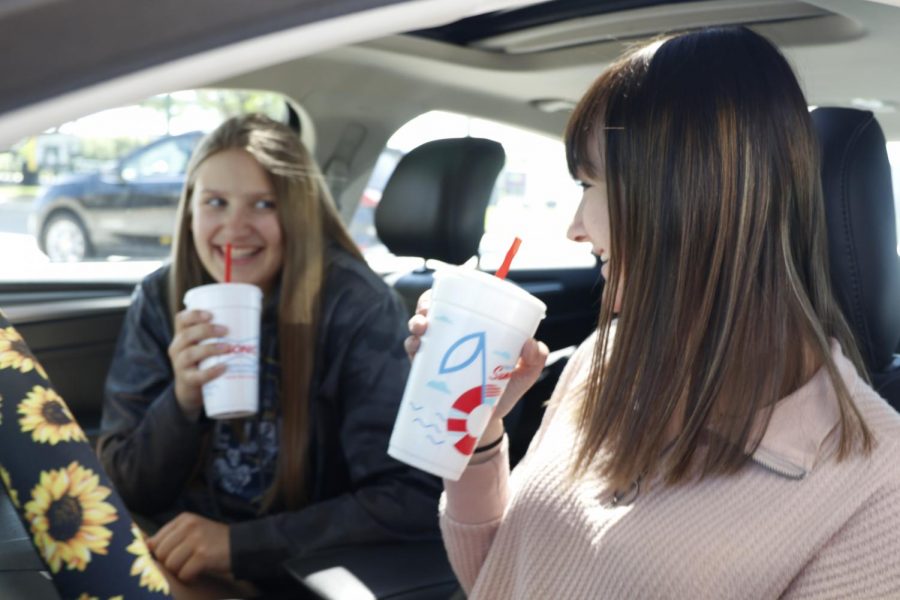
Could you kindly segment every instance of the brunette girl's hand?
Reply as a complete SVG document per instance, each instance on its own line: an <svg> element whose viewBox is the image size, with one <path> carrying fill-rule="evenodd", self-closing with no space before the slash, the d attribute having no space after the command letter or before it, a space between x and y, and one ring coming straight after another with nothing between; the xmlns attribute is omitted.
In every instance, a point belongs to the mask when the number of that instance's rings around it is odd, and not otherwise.
<svg viewBox="0 0 900 600"><path fill-rule="evenodd" d="M508 384L498 402L492 418L501 418L507 415L521 398L535 383L543 370L549 354L549 349L545 344L532 338L525 342Z"/></svg>
<svg viewBox="0 0 900 600"><path fill-rule="evenodd" d="M431 301L431 290L429 289L420 296L417 302L416 314L409 320L408 324L409 330L411 335L404 340L404 347L410 359L413 359L420 346L421 338L425 333L428 324L427 317Z"/></svg>
<svg viewBox="0 0 900 600"><path fill-rule="evenodd" d="M227 365L220 364L201 371L199 363L206 358L228 353L227 345L217 343L201 344L206 339L225 336L228 328L211 323L212 315L208 311L186 310L177 314L175 320L175 335L168 349L168 353L172 364L175 377L175 394L177 402L187 418L194 421L198 418L202 407L202 385L223 374Z"/></svg>

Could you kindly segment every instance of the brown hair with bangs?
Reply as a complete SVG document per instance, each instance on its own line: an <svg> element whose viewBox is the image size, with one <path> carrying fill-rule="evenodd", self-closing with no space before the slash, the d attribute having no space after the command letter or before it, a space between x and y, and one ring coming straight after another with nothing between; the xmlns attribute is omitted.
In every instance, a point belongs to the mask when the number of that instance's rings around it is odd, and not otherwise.
<svg viewBox="0 0 900 600"><path fill-rule="evenodd" d="M306 499L306 462L309 434L309 396L318 327L318 307L326 270L325 249L330 240L336 242L359 260L364 260L342 222L319 169L308 151L289 127L262 115L252 114L230 118L202 140L192 155L177 214L169 287L169 305L173 316L184 308L183 299L187 289L214 281L199 260L191 230L191 204L198 167L210 156L229 149L246 150L267 173L278 201L276 205L284 246L278 314L279 351L281 364L280 403L282 422L276 479L263 500L264 511L278 504L289 510L301 507Z"/></svg>
<svg viewBox="0 0 900 600"><path fill-rule="evenodd" d="M576 473L585 471L600 453L613 459L599 463L601 472L616 488L625 489L641 476L660 475L670 484L713 473L736 472L758 446L776 402L805 383L819 366L824 366L836 389L840 410L839 458L872 448L872 437L832 359L829 338L835 338L861 374L865 372L856 345L831 291L817 144L803 94L787 61L770 42L745 28L710 29L661 40L628 53L601 75L576 107L566 131L569 171L606 179L611 234L609 276L601 305L598 338L585 398L577 416L582 434L575 463ZM614 343L609 344L616 294L622 296Z"/></svg>

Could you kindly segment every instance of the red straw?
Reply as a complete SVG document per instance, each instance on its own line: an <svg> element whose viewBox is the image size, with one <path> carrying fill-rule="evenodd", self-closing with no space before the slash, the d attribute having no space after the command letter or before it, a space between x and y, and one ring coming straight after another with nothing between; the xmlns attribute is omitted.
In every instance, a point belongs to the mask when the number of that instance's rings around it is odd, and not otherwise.
<svg viewBox="0 0 900 600"><path fill-rule="evenodd" d="M225 283L231 283L232 259L232 247L231 243L227 243L225 251L225 270L224 279Z"/></svg>
<svg viewBox="0 0 900 600"><path fill-rule="evenodd" d="M502 264L495 274L499 279L505 279L508 273L512 261L519 248L521 241L520 237L515 237L510 248L509 249Z"/></svg>

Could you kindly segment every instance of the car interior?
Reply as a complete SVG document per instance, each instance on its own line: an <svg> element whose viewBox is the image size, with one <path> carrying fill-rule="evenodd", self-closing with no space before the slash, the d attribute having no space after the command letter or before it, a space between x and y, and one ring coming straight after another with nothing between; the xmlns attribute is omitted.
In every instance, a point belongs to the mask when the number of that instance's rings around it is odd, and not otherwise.
<svg viewBox="0 0 900 600"><path fill-rule="evenodd" d="M890 214L893 204L890 166L885 150L884 134L872 114L865 111L834 107L814 109L811 114L822 148L822 175L833 287L857 340L874 387L894 408L900 410L900 357L897 352L896 341L900 326L900 272L894 250L897 245L897 231L883 215Z"/></svg>
<svg viewBox="0 0 900 600"><path fill-rule="evenodd" d="M579 260L553 259L575 206L551 189L521 195L519 185L538 186L536 171L554 168L567 179L560 140L571 108L601 70L634 42L667 33L720 25L746 25L777 43L795 68L807 96L822 152L822 176L833 287L861 349L874 388L900 411L900 246L897 239L900 174L900 79L894 58L900 54L900 3L895 0L542 0L396 0L268 2L162 0L150 8L100 0L83 3L26 0L0 8L0 36L13 42L4 56L10 75L0 82L0 149L84 116L178 90L210 88L275 92L285 100L286 116L315 154L346 223L361 215L374 167L384 152L398 153L395 135L418 117L434 111L502 124L554 142L560 161L551 165L516 136L500 140L472 127L457 134L426 126L425 138L407 142L374 207L373 226L386 255L416 258L414 262L371 263L414 313L417 297L431 286L434 269L449 263L494 271L489 255L494 244L506 249L513 233L523 238L523 250L508 277L548 305L537 335L552 351L542 378L507 418L512 463L523 457L567 358L596 325L603 284L597 259L582 245ZM98 435L104 380L134 285L160 261L117 256L80 262L30 261L12 242L28 235L5 224L33 209L10 193L0 197L0 309L20 332L91 440ZM440 543L347 548L283 565L296 584L323 597L446 598L461 596ZM65 592L52 581L4 488L0 485L0 598L65 598ZM535 215L530 221L511 221L508 215L528 209ZM0 462L29 460L27 456L3 457ZM0 179L0 194L15 184Z"/></svg>

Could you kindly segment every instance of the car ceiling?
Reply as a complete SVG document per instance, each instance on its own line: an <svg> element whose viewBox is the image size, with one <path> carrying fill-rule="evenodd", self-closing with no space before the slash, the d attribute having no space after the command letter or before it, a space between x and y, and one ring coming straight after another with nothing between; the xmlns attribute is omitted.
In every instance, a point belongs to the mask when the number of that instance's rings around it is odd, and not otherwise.
<svg viewBox="0 0 900 600"><path fill-rule="evenodd" d="M138 101L151 95L208 84L217 79L340 45L400 31L437 26L473 15L534 2L539 0L293 0L289 3L282 0L156 0L152 2L124 2L113 0L1 0L0 5L0 65L4 74L0 81L0 150L23 137L85 114Z"/></svg>
<svg viewBox="0 0 900 600"><path fill-rule="evenodd" d="M323 140L331 119L369 121L371 138L381 140L415 114L436 108L493 118L558 135L567 117L566 112L545 112L535 107L536 100L576 101L601 69L637 39L657 33L717 24L746 23L779 44L798 70L810 104L851 106L856 102L883 102L884 111L875 111L889 138L900 139L900 80L893 57L900 56L900 3L890 0L716 0L658 3L635 0L594 2L593 14L576 13L564 19L516 19L516 13L547 15L560 8L589 4L586 0L556 0L459 21L458 17L514 2L454 2L417 2L417 18L369 28L356 39L372 38L379 32L414 29L412 34L382 36L343 46L336 26L321 47L338 46L317 53L312 44L265 52L247 65L230 67L211 62L175 78L144 78L132 92L117 91L118 103L173 89L211 84L281 91L309 111ZM17 124L6 118L39 101L137 69L275 31L367 8L399 5L399 0L306 0L292 3L293 12L280 0L194 0L187 2L122 3L112 0L25 0L8 2L0 7L0 39L13 40L12 50L1 53L11 75L0 81L0 126ZM421 10L455 3L457 10L426 18ZM468 23L475 33L466 37L443 35ZM446 25L454 13L459 23Z"/></svg>
<svg viewBox="0 0 900 600"><path fill-rule="evenodd" d="M894 57L900 56L900 7L859 0L817 0L813 2L711 1L639 8L596 22L597 41L537 51L502 51L503 35L464 43L439 41L417 34L392 36L334 50L222 82L253 87L278 81L280 90L319 114L319 110L363 114L377 109L385 119L396 113L398 125L419 112L433 108L472 113L558 134L567 117L566 111L548 114L534 107L535 101L552 98L575 102L602 68L649 30L664 31L684 29L696 24L744 22L777 43L797 68L810 104L852 106L856 102L883 101L886 112L875 110L889 137L900 140L900 78ZM507 36L507 43L526 45L526 36ZM583 17L569 22L573 31L583 26ZM556 38L564 38L566 29L557 24ZM327 106L316 106L325 102L324 89L331 95Z"/></svg>
<svg viewBox="0 0 900 600"><path fill-rule="evenodd" d="M398 3L403 0L305 0L287 3L282 0L155 0L151 2L123 2L119 0L33 0L0 3L0 38L4 41L3 60L8 66L0 80L0 112L16 109L36 101L192 54L266 34L360 10Z"/></svg>

